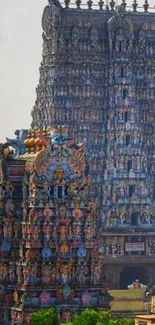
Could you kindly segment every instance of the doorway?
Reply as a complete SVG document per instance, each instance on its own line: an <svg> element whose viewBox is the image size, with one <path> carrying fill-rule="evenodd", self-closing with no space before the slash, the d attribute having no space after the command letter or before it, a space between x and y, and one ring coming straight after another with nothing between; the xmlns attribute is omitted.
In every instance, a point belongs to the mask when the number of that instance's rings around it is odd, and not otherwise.
<svg viewBox="0 0 155 325"><path fill-rule="evenodd" d="M127 266L123 268L120 274L120 289L127 289L127 286L131 284L137 279L139 280L139 282L145 285L149 284L148 283L148 268L143 266Z"/></svg>
<svg viewBox="0 0 155 325"><path fill-rule="evenodd" d="M127 163L127 170L129 173L132 168L132 160L128 160Z"/></svg>
<svg viewBox="0 0 155 325"><path fill-rule="evenodd" d="M132 213L131 218L131 226L138 226L138 220L139 214L137 213Z"/></svg>

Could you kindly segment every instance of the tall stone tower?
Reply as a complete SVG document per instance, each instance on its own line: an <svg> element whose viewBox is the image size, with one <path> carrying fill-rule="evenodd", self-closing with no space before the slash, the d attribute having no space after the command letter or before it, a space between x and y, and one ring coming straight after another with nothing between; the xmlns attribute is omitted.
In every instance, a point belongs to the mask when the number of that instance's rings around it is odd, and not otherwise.
<svg viewBox="0 0 155 325"><path fill-rule="evenodd" d="M70 126L71 131L80 142L84 142L91 169L91 185L88 190L89 196L95 198L100 218L100 227L105 249L105 269L111 280L111 287L127 287L126 281L132 282L138 276L143 282L153 278L153 265L142 271L138 267L143 261L145 255L149 256L149 263L153 264L152 256L154 249L153 239L150 234L154 228L154 136L154 98L155 28L153 12L148 13L149 6L147 0L144 4L144 11L138 11L136 0L128 11L124 0L117 9L113 0L109 6L103 6L103 2L99 1L99 10L92 10L92 2L88 1L88 9L80 9L80 1L76 1L77 8L69 8L69 1L65 1L65 9L57 2L49 1L49 5L45 8L42 21L43 33L43 58L40 69L40 79L37 91L37 99L32 112L33 121L32 127L57 124ZM133 267L135 255L138 262L137 269ZM110 266L117 263L115 270ZM129 269L131 278L126 275ZM128 269L122 267L126 262Z"/></svg>
<svg viewBox="0 0 155 325"><path fill-rule="evenodd" d="M61 7L59 3L50 1L49 5L45 8L42 19L43 37L43 57L40 69L40 80L37 89L37 99L32 112L33 121L32 126L33 128L44 125L66 125L70 127L70 131L74 135L78 142L83 142L86 148L86 152L91 166L92 185L89 191L89 196L96 198L96 203L99 205L102 194L103 169L104 163L105 127L104 123L106 116L106 112L108 96L108 45L105 33L102 32L106 22L102 20L103 16L98 12L92 14L91 10L81 11L81 9L73 10ZM97 20L100 16L100 22Z"/></svg>
<svg viewBox="0 0 155 325"><path fill-rule="evenodd" d="M117 263L112 281L113 285L117 287L118 281L121 288L127 288L127 283L132 282L134 278L139 278L143 281L148 281L152 278L154 266L140 272L140 264L144 259L144 255L150 256L150 249L153 239L149 237L149 233L155 227L154 212L154 202L153 189L154 183L153 158L149 154L152 143L154 119L152 99L154 93L152 89L153 85L148 84L148 75L153 76L152 68L153 62L153 51L149 57L147 63L141 53L146 57L149 50L149 46L154 46L146 42L147 33L144 33L145 25L137 31L139 40L135 40L135 23L130 16L121 11L117 14L108 20L107 27L109 42L109 78L108 87L109 97L107 113L106 146L106 152L105 156L106 166L104 172L102 210L103 235L105 242L107 260L106 263L106 272L111 272L112 268L110 264ZM132 264L136 258L138 264L135 269ZM121 266L126 260L127 266Z"/></svg>
<svg viewBox="0 0 155 325"><path fill-rule="evenodd" d="M43 32L43 57L40 69L40 77L35 105L32 111L32 128L28 130L16 130L17 139L7 139L7 143L0 145L0 320L6 325L10 319L12 325L17 324L24 320L26 324L30 323L30 312L41 307L55 306L62 321L71 320L75 313L88 306L104 308L111 298L103 289L116 289L125 288L136 279L145 284L155 284L155 211L155 167L155 134L154 130L155 124L155 14L147 11L149 6L146 0L144 6L144 12L138 11L136 1L132 4L133 10L127 11L125 1L117 8L112 0L109 6L103 6L103 1L99 0L99 10L92 9L92 0L87 1L88 9L80 9L81 0L76 1L77 8L69 8L69 0L65 0L65 8L59 2L49 0L49 4L44 10L42 22ZM88 180L89 171L87 161L89 161L91 174L91 183L83 195L83 190ZM85 160L83 146L71 143L73 135L77 143L84 143L87 159ZM16 150L15 155L10 149L11 144Z"/></svg>

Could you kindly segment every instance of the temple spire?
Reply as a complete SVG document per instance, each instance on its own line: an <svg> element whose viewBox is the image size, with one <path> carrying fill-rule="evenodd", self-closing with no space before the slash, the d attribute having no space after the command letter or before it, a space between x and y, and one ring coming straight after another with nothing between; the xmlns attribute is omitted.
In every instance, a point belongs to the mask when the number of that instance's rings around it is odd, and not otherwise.
<svg viewBox="0 0 155 325"><path fill-rule="evenodd" d="M133 10L134 11L136 12L137 10L138 5L137 0L134 0L132 4Z"/></svg>
<svg viewBox="0 0 155 325"><path fill-rule="evenodd" d="M147 12L148 12L149 5L148 0L145 0L143 7L144 7L144 11Z"/></svg>

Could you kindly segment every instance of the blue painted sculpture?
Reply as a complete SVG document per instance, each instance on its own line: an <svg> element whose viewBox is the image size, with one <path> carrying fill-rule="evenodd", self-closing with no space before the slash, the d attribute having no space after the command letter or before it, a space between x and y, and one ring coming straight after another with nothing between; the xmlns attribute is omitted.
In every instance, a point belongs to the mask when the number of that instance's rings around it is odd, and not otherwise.
<svg viewBox="0 0 155 325"><path fill-rule="evenodd" d="M7 141L9 145L13 147L15 150L16 157L17 156L24 154L25 150L24 140L25 141L27 137L27 134L28 130L21 129L23 130L16 130L14 134L16 135L16 139L12 139L6 138Z"/></svg>

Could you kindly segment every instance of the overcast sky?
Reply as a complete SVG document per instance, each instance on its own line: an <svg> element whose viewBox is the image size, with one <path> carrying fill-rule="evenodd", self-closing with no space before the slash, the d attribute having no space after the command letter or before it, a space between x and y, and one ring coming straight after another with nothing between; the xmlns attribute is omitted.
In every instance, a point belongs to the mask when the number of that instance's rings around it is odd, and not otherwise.
<svg viewBox="0 0 155 325"><path fill-rule="evenodd" d="M18 128L29 128L31 121L31 110L34 104L36 96L35 89L38 83L39 77L39 66L41 61L42 43L41 17L44 8L48 1L49 0L0 0L1 7L0 14L0 142L5 141L5 137L14 137L14 131ZM153 0L150 0L150 5L153 5ZM141 4L145 1L141 0L138 4Z"/></svg>

